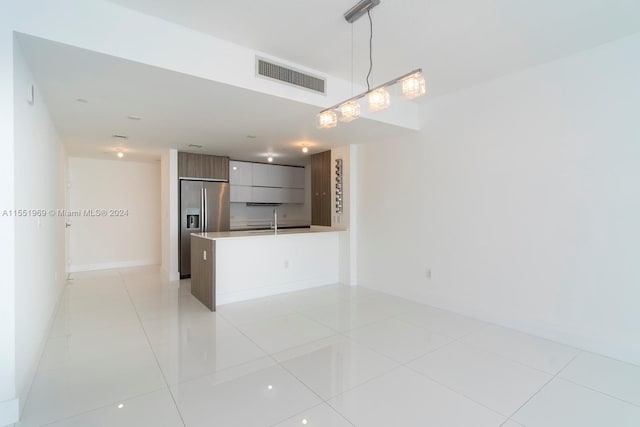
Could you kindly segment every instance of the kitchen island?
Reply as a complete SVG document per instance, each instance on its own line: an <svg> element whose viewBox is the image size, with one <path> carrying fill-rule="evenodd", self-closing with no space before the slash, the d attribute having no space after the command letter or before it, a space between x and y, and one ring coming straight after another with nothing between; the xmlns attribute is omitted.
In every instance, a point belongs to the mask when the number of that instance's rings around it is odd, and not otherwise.
<svg viewBox="0 0 640 427"><path fill-rule="evenodd" d="M310 227L312 228L281 230L263 230L195 233L191 234L191 293L212 311L218 305L335 283L339 281L339 236L346 229L327 227Z"/></svg>

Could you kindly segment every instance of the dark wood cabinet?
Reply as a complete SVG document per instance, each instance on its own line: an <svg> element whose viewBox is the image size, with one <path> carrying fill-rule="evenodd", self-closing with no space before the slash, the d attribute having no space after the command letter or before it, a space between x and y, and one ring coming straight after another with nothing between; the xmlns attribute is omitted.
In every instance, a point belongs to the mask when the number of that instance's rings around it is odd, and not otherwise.
<svg viewBox="0 0 640 427"><path fill-rule="evenodd" d="M191 291L192 295L206 306L212 311L216 311L215 286L215 241L203 238L191 236Z"/></svg>
<svg viewBox="0 0 640 427"><path fill-rule="evenodd" d="M324 152L315 154L311 156L311 178L312 200L312 225L331 226L331 151Z"/></svg>
<svg viewBox="0 0 640 427"><path fill-rule="evenodd" d="M228 181L229 177L229 157L215 156L182 152L178 152L178 175L182 178L190 178L213 179L217 180Z"/></svg>

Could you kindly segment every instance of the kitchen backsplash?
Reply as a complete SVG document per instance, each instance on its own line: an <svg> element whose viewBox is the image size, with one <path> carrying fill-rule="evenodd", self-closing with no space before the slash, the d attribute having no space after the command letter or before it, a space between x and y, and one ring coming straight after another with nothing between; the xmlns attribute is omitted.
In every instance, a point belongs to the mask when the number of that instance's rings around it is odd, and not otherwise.
<svg viewBox="0 0 640 427"><path fill-rule="evenodd" d="M280 224L310 224L311 220L310 211L306 208L306 204L284 204L276 206L247 206L245 203L230 203L230 222L231 228L236 228L240 226L262 224L270 224L273 219L273 211L274 207L278 209L278 220Z"/></svg>

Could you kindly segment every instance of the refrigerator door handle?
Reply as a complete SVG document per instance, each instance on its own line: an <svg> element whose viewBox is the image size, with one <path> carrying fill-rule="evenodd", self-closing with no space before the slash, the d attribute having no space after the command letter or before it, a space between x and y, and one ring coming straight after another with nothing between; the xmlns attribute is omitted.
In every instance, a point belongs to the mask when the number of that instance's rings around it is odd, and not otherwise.
<svg viewBox="0 0 640 427"><path fill-rule="evenodd" d="M207 195L207 191L206 186L204 189L203 187L204 201L204 220L205 232L209 231L208 216L208 210Z"/></svg>
<svg viewBox="0 0 640 427"><path fill-rule="evenodd" d="M204 190L205 189L201 188L201 209L200 216L201 214L200 226L201 232L204 232L206 230L204 222L205 221L205 217L203 209L204 205Z"/></svg>

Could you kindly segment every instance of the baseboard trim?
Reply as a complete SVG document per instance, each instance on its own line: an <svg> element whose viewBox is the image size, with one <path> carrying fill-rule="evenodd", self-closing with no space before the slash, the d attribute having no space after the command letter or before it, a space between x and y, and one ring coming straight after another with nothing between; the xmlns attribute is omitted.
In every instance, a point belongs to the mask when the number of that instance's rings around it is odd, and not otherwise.
<svg viewBox="0 0 640 427"><path fill-rule="evenodd" d="M19 401L18 398L1 402L0 403L0 426L6 426L11 425L18 422L19 418Z"/></svg>
<svg viewBox="0 0 640 427"><path fill-rule="evenodd" d="M126 268L158 265L161 263L157 260L139 260L137 261L116 262L110 263L99 263L95 264L75 265L71 265L68 271L71 273L78 272L89 271L102 270L113 269Z"/></svg>

